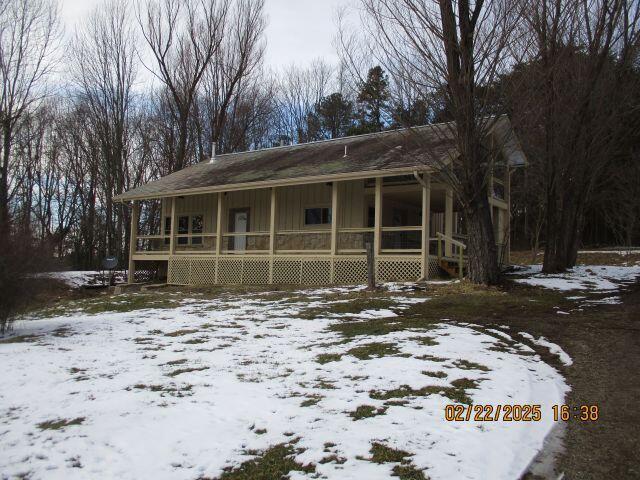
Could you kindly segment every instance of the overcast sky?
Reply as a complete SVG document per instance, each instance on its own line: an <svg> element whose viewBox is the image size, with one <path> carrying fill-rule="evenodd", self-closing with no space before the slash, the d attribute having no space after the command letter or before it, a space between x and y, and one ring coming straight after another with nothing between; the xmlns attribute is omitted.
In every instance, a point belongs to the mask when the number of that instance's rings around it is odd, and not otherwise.
<svg viewBox="0 0 640 480"><path fill-rule="evenodd" d="M268 19L268 24L266 32L267 47L266 54L266 63L268 67L279 68L294 63L306 66L313 58L322 57L332 63L336 62L337 58L332 43L335 32L335 11L338 6L352 4L351 0L266 0L266 12ZM61 0L63 20L67 33L72 32L77 25L103 0Z"/></svg>

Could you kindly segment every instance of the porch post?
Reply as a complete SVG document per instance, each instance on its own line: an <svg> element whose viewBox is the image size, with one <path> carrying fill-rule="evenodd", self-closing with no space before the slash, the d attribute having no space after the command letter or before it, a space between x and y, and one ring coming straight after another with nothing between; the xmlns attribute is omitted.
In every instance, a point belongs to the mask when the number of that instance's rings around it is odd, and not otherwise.
<svg viewBox="0 0 640 480"><path fill-rule="evenodd" d="M453 230L453 190L450 186L446 189L445 208L445 235L448 239L445 239L445 256L450 257L452 256L452 245L449 239L452 238Z"/></svg>
<svg viewBox="0 0 640 480"><path fill-rule="evenodd" d="M217 197L217 206L216 229L216 254L218 257L221 253L223 239L222 235L223 217L223 206L224 192L218 192Z"/></svg>
<svg viewBox="0 0 640 480"><path fill-rule="evenodd" d="M382 177L376 177L375 182L375 211L374 234L374 254L377 258L380 254L381 248L381 235L382 213Z"/></svg>
<svg viewBox="0 0 640 480"><path fill-rule="evenodd" d="M275 187L271 187L270 196L271 196L270 203L270 233L269 242L270 262L269 279L269 283L273 283L273 278L274 256L276 252L276 232L277 192Z"/></svg>
<svg viewBox="0 0 640 480"><path fill-rule="evenodd" d="M137 248L137 233L138 229L139 207L139 201L133 201L131 218L130 237L129 254L128 277L128 283L131 284L135 282L134 276L135 274L135 262L133 258Z"/></svg>
<svg viewBox="0 0 640 480"><path fill-rule="evenodd" d="M504 186L505 188L505 198L507 205L507 209L505 214L506 220L506 236L507 240L506 251L506 265L510 264L511 242L511 196L510 192L511 182L511 173L510 168L508 162L506 163L505 170Z"/></svg>
<svg viewBox="0 0 640 480"><path fill-rule="evenodd" d="M331 253L330 276L330 282L332 285L335 281L335 257L337 253L337 249L338 207L338 182L333 180L332 185L331 219Z"/></svg>
<svg viewBox="0 0 640 480"><path fill-rule="evenodd" d="M431 177L429 173L425 173L423 177L422 196L422 244L422 279L428 279L429 275L429 249L430 227L430 208L431 204L430 200L431 194Z"/></svg>
<svg viewBox="0 0 640 480"><path fill-rule="evenodd" d="M170 235L169 254L174 256L175 250L175 236L177 217L176 201L176 197L171 197L171 214Z"/></svg>

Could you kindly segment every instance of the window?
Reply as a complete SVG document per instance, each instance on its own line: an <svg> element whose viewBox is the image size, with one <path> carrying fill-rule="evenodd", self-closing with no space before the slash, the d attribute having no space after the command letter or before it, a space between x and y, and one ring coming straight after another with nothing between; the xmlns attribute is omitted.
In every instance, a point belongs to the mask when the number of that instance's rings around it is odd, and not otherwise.
<svg viewBox="0 0 640 480"><path fill-rule="evenodd" d="M326 225L331 223L331 208L325 207L313 207L309 208L305 208L304 213L304 222L305 226L310 225Z"/></svg>
<svg viewBox="0 0 640 480"><path fill-rule="evenodd" d="M178 219L178 235L187 235L189 232L189 216L179 216ZM186 245L189 243L189 239L186 237L178 237L178 245Z"/></svg>
<svg viewBox="0 0 640 480"><path fill-rule="evenodd" d="M191 217L191 234L199 234L203 233L203 215L195 215ZM203 237L199 236L192 236L191 241L192 245L202 245Z"/></svg>
<svg viewBox="0 0 640 480"><path fill-rule="evenodd" d="M171 235L171 217L169 216L165 218L164 229L164 233L165 237L170 237ZM169 246L170 242L170 238L164 238L164 244Z"/></svg>

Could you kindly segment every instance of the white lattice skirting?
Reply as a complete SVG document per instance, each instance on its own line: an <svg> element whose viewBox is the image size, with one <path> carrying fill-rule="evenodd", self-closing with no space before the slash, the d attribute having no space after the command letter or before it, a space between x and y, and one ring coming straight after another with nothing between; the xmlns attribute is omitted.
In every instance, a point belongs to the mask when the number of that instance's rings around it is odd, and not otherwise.
<svg viewBox="0 0 640 480"><path fill-rule="evenodd" d="M358 284L367 282L367 265L365 256L338 256L334 257L286 256L275 257L253 256L188 257L176 256L170 258L168 266L168 283L178 285L246 284L251 285L275 284L328 285L335 284ZM415 281L421 277L421 258L417 256L384 256L376 259L376 277L378 281ZM439 270L437 258L429 257L429 276L436 276Z"/></svg>

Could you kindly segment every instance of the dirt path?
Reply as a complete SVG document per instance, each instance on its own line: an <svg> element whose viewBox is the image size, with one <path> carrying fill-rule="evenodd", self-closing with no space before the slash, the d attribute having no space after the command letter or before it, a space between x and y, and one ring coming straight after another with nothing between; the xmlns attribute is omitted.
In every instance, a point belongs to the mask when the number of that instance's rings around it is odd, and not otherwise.
<svg viewBox="0 0 640 480"><path fill-rule="evenodd" d="M640 394L640 284L637 284L622 295L623 304L595 307L581 314L575 315L560 328L549 325L547 335L550 340L559 344L572 356L575 363L564 372L573 389L566 400L569 405L594 404L600 406L600 419L594 423L568 422L564 444L567 450L559 461L559 468L568 479L602 479L606 478L625 479L640 478L640 409L638 405Z"/></svg>

